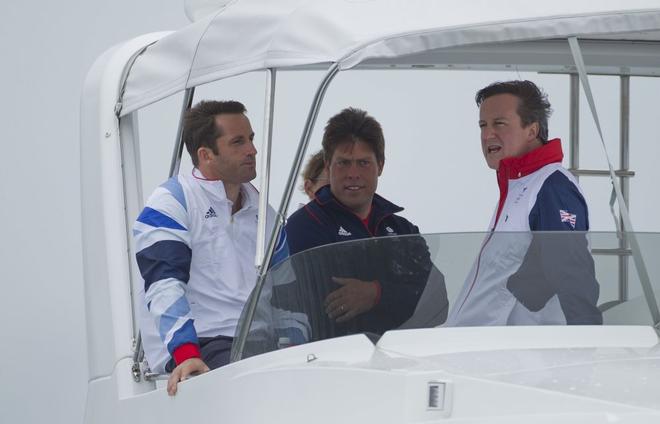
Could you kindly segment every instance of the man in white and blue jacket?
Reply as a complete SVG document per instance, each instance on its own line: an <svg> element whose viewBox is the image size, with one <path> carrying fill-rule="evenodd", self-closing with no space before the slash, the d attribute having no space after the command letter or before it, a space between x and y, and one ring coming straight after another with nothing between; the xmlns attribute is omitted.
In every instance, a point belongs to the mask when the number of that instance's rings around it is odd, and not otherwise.
<svg viewBox="0 0 660 424"><path fill-rule="evenodd" d="M234 334L242 309L256 282L255 258L258 208L258 193L250 183L256 176L256 150L253 142L254 134L242 104L234 101L202 101L185 114L183 139L194 166L192 172L172 177L154 191L134 225L137 264L144 280L144 306L141 311L140 324L146 354L152 369L171 371L167 389L170 394L176 393L177 383L191 374L204 372L228 363ZM281 236L272 264L288 256L285 237ZM269 222L273 222L273 211L269 209Z"/></svg>
<svg viewBox="0 0 660 424"><path fill-rule="evenodd" d="M490 225L491 232L485 241L447 320L448 326L564 324L602 324L602 316L596 305L599 294L599 285L595 278L594 267L585 232L589 230L588 208L580 188L575 179L561 164L563 156L560 139L548 140L547 121L551 111L546 95L531 81L511 81L492 84L477 92L476 101L480 108L479 121L482 150L488 166L496 171L500 194L499 201Z"/></svg>
<svg viewBox="0 0 660 424"><path fill-rule="evenodd" d="M406 235L419 235L419 229L406 219L395 214L403 209L375 193L384 165L384 137L380 124L363 110L347 108L331 118L326 125L322 142L325 167L330 183L317 191L313 200L297 211L288 220L285 230L291 255L320 246L334 245L311 252L294 262L299 283L309 285L302 289L316 294L310 296L323 296L325 313L332 323L325 321L309 310L314 339L365 331L380 334L389 329L398 327L412 316L431 274L438 289L437 301L432 305L440 312L440 322L446 318L447 302L443 276L433 268L427 245L421 236L399 237ZM313 267L303 267L302 262L315 262ZM395 238L372 240L384 236L400 236ZM339 242L365 240L364 242L347 244ZM319 336L319 330L325 328L324 333Z"/></svg>

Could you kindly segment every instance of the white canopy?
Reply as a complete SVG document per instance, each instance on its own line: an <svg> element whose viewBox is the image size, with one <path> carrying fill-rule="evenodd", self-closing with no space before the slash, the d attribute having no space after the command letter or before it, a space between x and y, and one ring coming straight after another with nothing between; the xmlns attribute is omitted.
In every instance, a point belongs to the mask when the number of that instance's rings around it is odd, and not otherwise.
<svg viewBox="0 0 660 424"><path fill-rule="evenodd" d="M584 39L634 40L660 41L660 0L605 0L595 1L558 0L539 2L524 0L491 1L485 0L467 0L452 2L429 0L235 0L217 12L159 40L137 58L127 78L122 103L121 116L187 88L246 72L271 68L305 67L336 62L341 69L390 64L426 65L460 63L503 63L508 50L496 52L486 45L560 39L575 36ZM644 66L660 71L660 55L640 54L644 59L639 63L632 58L636 50L649 47L642 43L628 43L619 67ZM516 56L532 59L536 51L524 50ZM570 56L567 45L559 54ZM607 48L601 54L608 55Z"/></svg>

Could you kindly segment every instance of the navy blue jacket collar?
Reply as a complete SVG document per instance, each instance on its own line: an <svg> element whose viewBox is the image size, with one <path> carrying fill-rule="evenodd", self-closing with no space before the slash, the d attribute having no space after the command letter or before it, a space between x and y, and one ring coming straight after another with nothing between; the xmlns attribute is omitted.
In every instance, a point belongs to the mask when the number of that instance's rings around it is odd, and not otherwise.
<svg viewBox="0 0 660 424"><path fill-rule="evenodd" d="M404 209L375 193L372 202L372 209L371 214L372 218L378 219L384 216L394 214L402 211ZM327 185L320 188L315 194L315 202L322 206L332 206L347 212L352 213L349 209L344 206L331 192L330 185Z"/></svg>

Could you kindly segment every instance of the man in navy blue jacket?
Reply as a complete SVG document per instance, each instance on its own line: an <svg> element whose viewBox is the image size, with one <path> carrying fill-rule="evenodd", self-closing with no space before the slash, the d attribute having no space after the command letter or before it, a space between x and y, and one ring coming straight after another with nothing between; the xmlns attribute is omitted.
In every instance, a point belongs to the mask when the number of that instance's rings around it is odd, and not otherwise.
<svg viewBox="0 0 660 424"><path fill-rule="evenodd" d="M364 111L348 107L329 120L325 129L322 143L326 170L331 183L317 190L314 199L292 215L285 226L291 255L316 247L353 240L368 239L362 242L334 246L309 252L294 264L298 280L304 279L324 299L323 307L328 317L338 325L332 329L333 335L364 331L379 333L399 326L412 317L430 274L441 287L437 303L433 305L443 322L447 311L447 300L442 275L433 268L427 246L422 237L414 236L369 240L373 238L419 234L419 229L405 218L395 215L404 209L375 194L384 163L384 137L380 124ZM313 261L313 266L303 266Z"/></svg>

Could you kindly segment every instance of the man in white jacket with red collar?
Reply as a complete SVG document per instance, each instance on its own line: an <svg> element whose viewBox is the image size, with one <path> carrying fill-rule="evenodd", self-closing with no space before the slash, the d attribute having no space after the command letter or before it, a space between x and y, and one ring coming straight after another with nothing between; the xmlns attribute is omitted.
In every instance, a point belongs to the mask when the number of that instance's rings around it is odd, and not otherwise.
<svg viewBox="0 0 660 424"><path fill-rule="evenodd" d="M602 316L596 305L599 294L599 286L594 275L594 266L585 233L589 228L588 208L583 195L575 179L561 164L563 156L560 139L548 140L547 121L551 111L547 96L531 81L509 81L491 84L477 93L482 150L488 166L496 171L500 194L499 201L490 225L490 233L482 245L478 256L451 310L447 326L564 324L602 324Z"/></svg>

